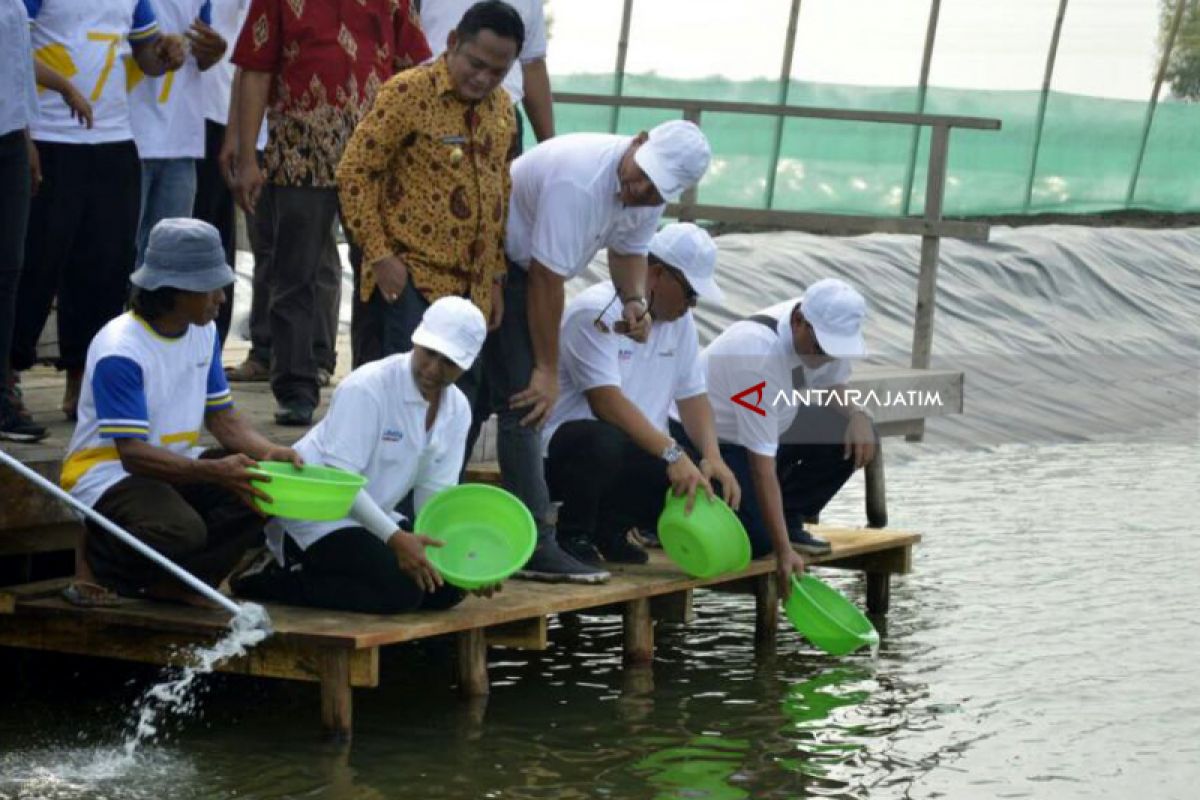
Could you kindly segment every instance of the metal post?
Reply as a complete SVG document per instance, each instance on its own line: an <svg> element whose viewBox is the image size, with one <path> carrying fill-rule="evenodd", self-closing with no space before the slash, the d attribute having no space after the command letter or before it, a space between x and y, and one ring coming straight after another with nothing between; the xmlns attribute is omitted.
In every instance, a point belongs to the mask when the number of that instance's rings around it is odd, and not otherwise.
<svg viewBox="0 0 1200 800"><path fill-rule="evenodd" d="M913 368L926 369L930 364L934 312L936 299L936 277L941 236L934 234L922 236L920 269L918 283L918 293L915 317L911 364ZM932 129L928 175L926 189L924 218L928 223L941 220L946 174L949 128L943 125L934 125Z"/></svg>
<svg viewBox="0 0 1200 800"><path fill-rule="evenodd" d="M624 0L622 21L618 43L614 82L614 97L622 97L629 38L633 0ZM620 108L617 104L611 108L609 126L610 133L616 133L617 129Z"/></svg>
<svg viewBox="0 0 1200 800"><path fill-rule="evenodd" d="M792 0L789 15L783 58L781 65L777 104L787 105L790 88L791 74L801 0ZM785 120L781 114L776 120L772 152L767 179L766 194L766 208L773 208L778 165L781 149Z"/></svg>
<svg viewBox="0 0 1200 800"><path fill-rule="evenodd" d="M931 3L918 88L916 114L924 113L930 71L940 13L941 0L931 0ZM911 203L911 196L915 173L915 167L921 129L919 126L914 126L911 137L909 158L906 167L902 205L902 215L906 216L910 213Z"/></svg>
<svg viewBox="0 0 1200 800"><path fill-rule="evenodd" d="M1178 0L1168 37L1164 46L1151 97L1148 106L1136 159L1127 192L1125 202L1126 208L1132 203L1139 177L1158 100L1168 64L1182 21L1188 0Z"/></svg>
<svg viewBox="0 0 1200 800"><path fill-rule="evenodd" d="M1060 0L1047 58L1035 126L1035 132L1023 205L1024 212L1028 213L1031 206L1032 194L1038 160L1046 110L1056 59L1065 13L1069 0Z"/></svg>
<svg viewBox="0 0 1200 800"><path fill-rule="evenodd" d="M682 222L695 222L695 208L698 197L698 186L692 186L684 192L680 199L680 206L677 219ZM692 106L690 105L684 109L683 118L700 128L702 110L698 105Z"/></svg>

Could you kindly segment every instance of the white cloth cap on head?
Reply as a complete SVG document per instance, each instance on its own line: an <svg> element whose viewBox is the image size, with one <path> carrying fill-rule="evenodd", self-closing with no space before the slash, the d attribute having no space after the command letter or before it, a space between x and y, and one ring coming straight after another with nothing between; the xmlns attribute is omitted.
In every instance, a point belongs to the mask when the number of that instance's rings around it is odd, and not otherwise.
<svg viewBox="0 0 1200 800"><path fill-rule="evenodd" d="M723 303L724 295L714 279L717 259L717 248L710 235L703 229L690 222L670 224L657 232L649 246L649 252L668 265L680 271L699 296L716 303Z"/></svg>
<svg viewBox="0 0 1200 800"><path fill-rule="evenodd" d="M800 308L805 320L811 324L821 349L829 356L841 358L866 356L867 351L861 330L866 316L866 302L858 291L839 279L830 278L821 280L808 287L803 296Z"/></svg>
<svg viewBox="0 0 1200 800"><path fill-rule="evenodd" d="M413 343L444 355L465 371L469 369L482 349L487 332L487 326L482 312L472 303L464 298L451 296L439 299L427 308L419 325L412 335Z"/></svg>
<svg viewBox="0 0 1200 800"><path fill-rule="evenodd" d="M674 202L685 191L698 183L707 170L711 159L711 151L708 141L697 125L683 120L674 120L656 126L648 133L648 139L634 153L635 162L653 183L664 200Z"/></svg>

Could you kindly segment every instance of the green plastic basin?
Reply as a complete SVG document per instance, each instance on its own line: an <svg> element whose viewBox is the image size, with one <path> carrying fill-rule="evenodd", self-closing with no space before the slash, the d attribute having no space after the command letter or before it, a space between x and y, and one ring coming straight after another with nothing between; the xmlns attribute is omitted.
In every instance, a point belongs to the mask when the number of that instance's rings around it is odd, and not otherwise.
<svg viewBox="0 0 1200 800"><path fill-rule="evenodd" d="M448 583L469 590L500 583L522 567L528 560L536 546L537 530L531 514L521 501L503 489L483 484L465 484L444 489L426 502L417 517L414 531L444 541L444 547L426 547L426 556Z"/></svg>
<svg viewBox="0 0 1200 800"><path fill-rule="evenodd" d="M674 563L693 577L708 578L724 573L744 569L750 563L751 547L745 529L734 511L721 499L715 496L711 501L702 493L697 494L692 513L685 517L686 496L676 497L668 490L665 504L658 521L657 532L664 550Z"/></svg>
<svg viewBox="0 0 1200 800"><path fill-rule="evenodd" d="M357 474L330 467L311 465L298 469L289 462L274 462L264 461L248 471L269 476L270 481L253 481L253 484L272 497L271 503L255 498L257 507L267 515L312 521L334 521L346 517L357 493L367 482L366 478Z"/></svg>
<svg viewBox="0 0 1200 800"><path fill-rule="evenodd" d="M861 647L875 647L879 641L878 633L863 613L846 597L814 576L806 574L800 578L792 577L792 590L784 606L785 613L798 632L819 648L832 655L839 656L850 653Z"/></svg>

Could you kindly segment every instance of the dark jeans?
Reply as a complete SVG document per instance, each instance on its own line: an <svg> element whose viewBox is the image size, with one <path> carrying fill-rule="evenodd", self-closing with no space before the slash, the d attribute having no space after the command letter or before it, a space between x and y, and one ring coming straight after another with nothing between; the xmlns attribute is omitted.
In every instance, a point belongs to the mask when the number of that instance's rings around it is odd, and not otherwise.
<svg viewBox="0 0 1200 800"><path fill-rule="evenodd" d="M845 458L842 440L848 419L839 413L825 408L803 407L798 410L796 421L783 438L776 453L776 471L781 487L785 518L790 525L799 525L803 519L817 516L854 472L853 462ZM770 539L754 487L748 451L744 447L721 442L720 448L723 459L733 472L742 490L741 505L738 514L749 536L755 559L772 552Z"/></svg>
<svg viewBox="0 0 1200 800"><path fill-rule="evenodd" d="M488 336L483 350L484 378L488 403L498 416L498 457L504 488L522 500L531 512L542 536L552 533L552 515L543 462L540 432L537 428L519 424L528 409L509 409L508 398L527 387L531 378L534 362L527 315L527 273L510 262L504 289L504 313L500 328ZM469 449L485 416L480 413L477 399L474 433L468 440Z"/></svg>
<svg viewBox="0 0 1200 800"><path fill-rule="evenodd" d="M315 408L319 401L317 370L321 364L317 349L318 342L324 340L328 346L336 346L336 310L340 301L341 278L333 227L338 211L337 192L332 188L303 188L270 185L264 190L271 193L272 236L275 250L269 274L269 310L271 345L271 383L274 396L280 404L300 404ZM332 306L333 320L326 318L331 311L327 304Z"/></svg>
<svg viewBox="0 0 1200 800"><path fill-rule="evenodd" d="M0 392L6 391L9 355L11 345L18 289L24 256L24 243L30 208L30 167L24 130L17 130L0 136Z"/></svg>
<svg viewBox="0 0 1200 800"><path fill-rule="evenodd" d="M229 491L212 484L173 485L151 478L129 476L108 489L95 504L95 510L209 585L216 586L229 572L248 548L261 542L264 519ZM113 535L89 520L86 557L99 582L123 594L134 595L169 576L163 569L124 544Z"/></svg>
<svg viewBox="0 0 1200 800"><path fill-rule="evenodd" d="M665 462L641 449L624 432L612 425L598 420L578 420L565 423L556 430L550 442L545 467L551 497L562 502L559 512L557 529L561 536L589 538L598 543L608 543L622 537L631 526L653 529L662 510L669 485Z"/></svg>
<svg viewBox="0 0 1200 800"><path fill-rule="evenodd" d="M19 289L11 355L13 369L26 370L35 363L37 343L56 293L58 298L59 367L82 370L90 341L105 323L122 313L128 293L128 277L134 266L140 197L140 167L136 147L132 141L103 144L72 144L37 142L44 180L32 202L25 244L25 259Z"/></svg>
<svg viewBox="0 0 1200 800"><path fill-rule="evenodd" d="M231 193L221 173L218 157L223 144L226 126L206 119L205 124L205 158L196 162L196 191L194 203L193 216L214 226L220 235L227 263L236 268L236 207ZM233 312L235 284L226 288L226 302L220 309L216 322L219 336L223 345L227 340Z"/></svg>
<svg viewBox="0 0 1200 800"><path fill-rule="evenodd" d="M257 599L293 605L363 613L390 614L407 612L419 609L442 610L460 603L465 594L447 583L433 593L426 593L401 569L393 551L375 535L358 526L333 531L302 551L289 536L285 536L287 569L263 573L240 584L242 594Z"/></svg>

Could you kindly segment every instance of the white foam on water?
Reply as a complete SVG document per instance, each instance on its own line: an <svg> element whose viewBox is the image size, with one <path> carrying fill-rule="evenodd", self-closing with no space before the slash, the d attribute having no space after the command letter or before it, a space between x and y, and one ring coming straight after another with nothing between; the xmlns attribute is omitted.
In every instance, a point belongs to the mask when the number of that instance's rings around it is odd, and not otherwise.
<svg viewBox="0 0 1200 800"><path fill-rule="evenodd" d="M115 747L53 748L10 753L0 758L0 800L33 798L62 799L91 796L110 782L136 777L141 784L148 778L170 776L177 777L183 766L161 752L147 752L145 745L158 741L165 721L169 718L181 719L193 716L199 707L198 680L229 659L243 656L271 634L270 619L262 606L252 603L242 603L238 614L229 621L229 633L209 647L193 647L184 652L184 666L172 669L173 676L149 687L135 704L130 723L131 730L120 745ZM121 797L143 796L121 790Z"/></svg>

